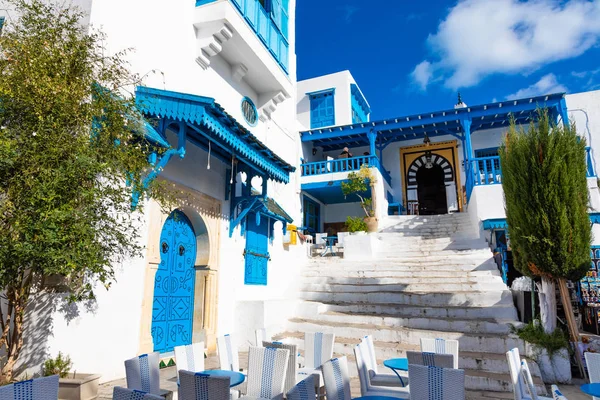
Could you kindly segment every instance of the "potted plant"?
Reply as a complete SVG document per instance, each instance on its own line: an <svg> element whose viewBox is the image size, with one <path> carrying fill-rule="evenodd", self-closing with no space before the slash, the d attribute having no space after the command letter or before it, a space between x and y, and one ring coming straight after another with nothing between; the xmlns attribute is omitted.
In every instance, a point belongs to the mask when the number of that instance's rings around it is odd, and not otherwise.
<svg viewBox="0 0 600 400"><path fill-rule="evenodd" d="M346 222L346 228L349 233L353 234L357 234L364 233L368 231L368 227L366 222L362 218L358 217L354 217L348 216Z"/></svg>
<svg viewBox="0 0 600 400"><path fill-rule="evenodd" d="M375 208L376 203L373 199L375 196L375 186L376 180L370 168L365 164L363 164L359 171L349 173L347 181L341 183L342 192L345 196L352 195L356 195L360 201L361 207L365 213L364 221L368 232L376 232L378 227L378 222L376 217ZM367 197L365 194L370 186L372 197Z"/></svg>
<svg viewBox="0 0 600 400"><path fill-rule="evenodd" d="M59 375L59 394L58 398L61 400L89 400L97 398L98 394L99 382L100 375L96 374L82 374L75 371L71 373L72 363L70 357L59 352L57 357L49 359L44 362L43 369L44 376Z"/></svg>

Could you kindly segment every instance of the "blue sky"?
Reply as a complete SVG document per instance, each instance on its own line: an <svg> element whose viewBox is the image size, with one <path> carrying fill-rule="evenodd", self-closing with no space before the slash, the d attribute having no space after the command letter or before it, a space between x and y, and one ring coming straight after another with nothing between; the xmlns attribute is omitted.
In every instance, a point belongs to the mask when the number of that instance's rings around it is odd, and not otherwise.
<svg viewBox="0 0 600 400"><path fill-rule="evenodd" d="M298 80L349 69L372 107L371 120L450 108L455 104L458 90L466 104L477 104L562 91L570 93L600 89L600 0L528 0L470 0L452 1L430 0L297 0L296 17Z"/></svg>

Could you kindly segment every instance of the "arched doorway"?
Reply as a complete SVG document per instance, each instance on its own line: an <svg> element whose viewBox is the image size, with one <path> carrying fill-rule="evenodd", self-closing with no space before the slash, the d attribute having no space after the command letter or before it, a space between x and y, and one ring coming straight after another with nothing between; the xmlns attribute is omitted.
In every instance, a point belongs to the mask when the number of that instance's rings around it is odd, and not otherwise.
<svg viewBox="0 0 600 400"><path fill-rule="evenodd" d="M151 332L154 344L154 350L162 353L172 351L174 346L192 344L194 304L195 270L196 253L197 249L196 236L192 224L186 215L179 210L175 210L169 215L162 228L160 240L160 253L161 261L158 267L155 277Z"/></svg>
<svg viewBox="0 0 600 400"><path fill-rule="evenodd" d="M434 164L429 168L423 167L418 170L416 174L417 189L419 212L420 215L426 215L443 214L447 213L446 188L444 176L444 171L441 166Z"/></svg>

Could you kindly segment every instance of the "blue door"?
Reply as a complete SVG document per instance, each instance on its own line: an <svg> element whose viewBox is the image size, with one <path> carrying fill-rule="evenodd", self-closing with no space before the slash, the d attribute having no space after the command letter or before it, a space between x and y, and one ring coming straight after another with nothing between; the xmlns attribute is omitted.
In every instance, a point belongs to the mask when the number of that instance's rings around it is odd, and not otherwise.
<svg viewBox="0 0 600 400"><path fill-rule="evenodd" d="M172 351L174 346L192 344L192 328L194 293L195 275L194 265L196 258L196 237L192 226L185 214L177 210L168 217L162 229L160 243L161 260L155 278L152 320L151 332L154 344L154 350L162 353Z"/></svg>
<svg viewBox="0 0 600 400"><path fill-rule="evenodd" d="M245 284L250 285L267 285L267 266L270 256L268 252L268 219L263 217L258 214L249 214L247 218L246 241L246 246L244 254L245 258Z"/></svg>

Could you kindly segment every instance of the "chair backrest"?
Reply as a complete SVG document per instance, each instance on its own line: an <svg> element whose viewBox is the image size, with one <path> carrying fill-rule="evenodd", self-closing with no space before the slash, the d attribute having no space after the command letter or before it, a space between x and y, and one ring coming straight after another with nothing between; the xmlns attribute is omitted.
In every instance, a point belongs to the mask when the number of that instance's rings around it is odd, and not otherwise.
<svg viewBox="0 0 600 400"><path fill-rule="evenodd" d="M590 383L600 383L600 353L595 353L586 352L584 355L589 376Z"/></svg>
<svg viewBox="0 0 600 400"><path fill-rule="evenodd" d="M365 343L364 349L368 355L368 358L366 355L364 361L367 366L370 376L378 373L376 355L373 340L371 335L367 335L362 338L362 342Z"/></svg>
<svg viewBox="0 0 600 400"><path fill-rule="evenodd" d="M454 368L457 369L459 362L459 344L458 340L435 339L425 338L420 338L421 347L421 351L426 352L440 354L452 354L454 357Z"/></svg>
<svg viewBox="0 0 600 400"><path fill-rule="evenodd" d="M269 342L271 341L271 337L268 337L265 328L260 328L255 330L256 346L260 347L264 341L268 341Z"/></svg>
<svg viewBox="0 0 600 400"><path fill-rule="evenodd" d="M521 374L523 378L526 385L526 389L529 394L529 398L533 400L537 400L538 398L536 389L526 360L521 360Z"/></svg>
<svg viewBox="0 0 600 400"><path fill-rule="evenodd" d="M180 370L178 375L180 384L177 397L181 400L229 400L230 396L230 377L226 376L211 376L203 373Z"/></svg>
<svg viewBox="0 0 600 400"><path fill-rule="evenodd" d="M368 366L367 361L369 357L366 342L361 342L354 347L354 351L358 374L360 383L361 393L362 396L367 396L367 393L371 386L370 381L370 375Z"/></svg>
<svg viewBox="0 0 600 400"><path fill-rule="evenodd" d="M280 342L271 342L265 341L260 344L266 348L272 348L287 349L289 352L289 356L286 371L286 375L284 387L284 391L286 393L294 387L297 381L297 371L298 365L297 360L298 350L297 345L293 344L284 344Z"/></svg>
<svg viewBox="0 0 600 400"><path fill-rule="evenodd" d="M318 368L326 361L333 357L333 347L335 339L335 334L329 334L317 332L318 333L305 333L305 368Z"/></svg>
<svg viewBox="0 0 600 400"><path fill-rule="evenodd" d="M160 394L159 355L158 351L148 354L144 354L125 361L127 388L147 392L153 394Z"/></svg>
<svg viewBox="0 0 600 400"><path fill-rule="evenodd" d="M442 368L431 366L409 365L410 395L411 400L465 400L465 377L464 370L449 368Z"/></svg>
<svg viewBox="0 0 600 400"><path fill-rule="evenodd" d="M174 347L175 360L177 371L184 370L194 372L205 371L204 362L204 342L200 342L187 345Z"/></svg>
<svg viewBox="0 0 600 400"><path fill-rule="evenodd" d="M518 348L514 348L506 353L509 366L510 373L513 386L514 400L521 400L524 398L528 397L526 385L523 377L521 372L522 370L522 365Z"/></svg>
<svg viewBox="0 0 600 400"><path fill-rule="evenodd" d="M553 395L553 400L567 400L567 398L562 394L557 386L558 385L552 385L551 387L552 397Z"/></svg>
<svg viewBox="0 0 600 400"><path fill-rule="evenodd" d="M227 334L217 338L217 347L219 355L220 369L232 371L239 372L239 357L238 348L232 335Z"/></svg>
<svg viewBox="0 0 600 400"><path fill-rule="evenodd" d="M343 247L344 245L344 241L345 237L349 235L349 233L347 232L338 232L337 235L338 241L338 245L339 247Z"/></svg>
<svg viewBox="0 0 600 400"><path fill-rule="evenodd" d="M327 233L315 233L315 243L316 245L320 245L325 244L325 242L324 238L327 237Z"/></svg>
<svg viewBox="0 0 600 400"><path fill-rule="evenodd" d="M290 352L286 349L258 347L251 346L249 349L248 362L247 396L251 397L268 398L273 398L283 393L287 366Z"/></svg>
<svg viewBox="0 0 600 400"><path fill-rule="evenodd" d="M341 357L339 358L335 358L325 362L322 365L322 372L326 394L327 399L336 400L351 400L350 382L346 357Z"/></svg>
<svg viewBox="0 0 600 400"><path fill-rule="evenodd" d="M454 356L451 354L440 354L425 352L421 352L407 351L406 354L408 361L409 365L413 364L417 365L430 366L434 366L442 368L454 368Z"/></svg>
<svg viewBox="0 0 600 400"><path fill-rule="evenodd" d="M292 389L287 392L286 396L287 400L316 400L315 379L314 375L309 375L308 377L302 380L295 385Z"/></svg>
<svg viewBox="0 0 600 400"><path fill-rule="evenodd" d="M115 400L164 400L164 398L158 395L149 393L143 391L125 388L117 386L113 388L113 394L112 399Z"/></svg>
<svg viewBox="0 0 600 400"><path fill-rule="evenodd" d="M8 385L0 386L0 399L21 400L55 400L58 398L59 380L59 375L51 375L53 376L44 377L18 382Z"/></svg>

